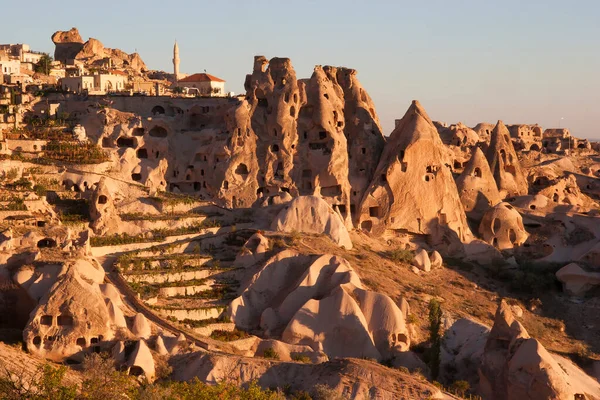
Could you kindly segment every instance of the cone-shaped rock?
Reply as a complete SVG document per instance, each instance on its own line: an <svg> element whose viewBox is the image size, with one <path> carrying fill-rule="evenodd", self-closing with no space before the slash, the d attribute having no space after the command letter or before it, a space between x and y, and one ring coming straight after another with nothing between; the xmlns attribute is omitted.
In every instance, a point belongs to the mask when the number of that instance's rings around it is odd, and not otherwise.
<svg viewBox="0 0 600 400"><path fill-rule="evenodd" d="M528 183L522 170L510 137L510 133L502 121L498 122L491 134L491 140L486 152L486 156L501 196L504 198L509 196L524 195L528 194Z"/></svg>
<svg viewBox="0 0 600 400"><path fill-rule="evenodd" d="M459 197L456 185L449 168L449 162L445 148L434 125L418 101L413 101L407 112L390 136L386 144L371 184L362 201L358 218L358 222L361 228L380 235L385 229L402 230L422 234L439 234L440 229L453 232L454 237L464 241L472 236L466 221L466 217Z"/></svg>
<svg viewBox="0 0 600 400"><path fill-rule="evenodd" d="M470 160L462 173L458 178L456 182L460 198L466 213L474 218L479 219L490 207L495 205L501 201L500 194L486 158L481 149L477 146Z"/></svg>

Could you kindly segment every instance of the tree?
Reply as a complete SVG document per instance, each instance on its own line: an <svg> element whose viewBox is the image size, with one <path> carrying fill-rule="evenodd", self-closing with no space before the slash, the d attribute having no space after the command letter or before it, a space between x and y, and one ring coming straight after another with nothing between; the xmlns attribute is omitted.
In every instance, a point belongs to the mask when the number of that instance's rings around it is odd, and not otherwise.
<svg viewBox="0 0 600 400"><path fill-rule="evenodd" d="M47 54L43 54L38 62L34 66L34 71L38 73L43 73L41 74L49 75L50 70L52 62L53 62L53 58Z"/></svg>
<svg viewBox="0 0 600 400"><path fill-rule="evenodd" d="M430 335L429 340L431 345L428 356L428 362L431 372L431 376L434 380L438 377L440 364L441 336L441 324L442 312L440 304L436 299L431 299L429 305L429 333Z"/></svg>

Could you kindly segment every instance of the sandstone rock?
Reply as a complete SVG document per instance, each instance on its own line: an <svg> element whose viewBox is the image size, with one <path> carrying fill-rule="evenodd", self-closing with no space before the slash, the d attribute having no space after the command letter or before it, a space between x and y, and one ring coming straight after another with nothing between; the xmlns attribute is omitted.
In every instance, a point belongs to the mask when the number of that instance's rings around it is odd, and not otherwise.
<svg viewBox="0 0 600 400"><path fill-rule="evenodd" d="M269 240L260 233L257 232L250 237L244 245L235 260L235 265L245 268L264 260L265 254L269 249Z"/></svg>
<svg viewBox="0 0 600 400"><path fill-rule="evenodd" d="M77 29L72 27L70 31L57 31L52 35L51 39L55 45L54 59L63 63L66 64L68 60L73 60L76 56L83 46L83 41Z"/></svg>
<svg viewBox="0 0 600 400"><path fill-rule="evenodd" d="M153 381L155 377L155 364L150 350L144 340L139 340L136 344L134 349L127 361L130 375L139 376L144 375L149 382Z"/></svg>
<svg viewBox="0 0 600 400"><path fill-rule="evenodd" d="M431 263L429 257L427 253L424 249L420 249L415 255L412 262L414 266L425 272L427 272L431 271Z"/></svg>
<svg viewBox="0 0 600 400"><path fill-rule="evenodd" d="M228 131L232 133L225 148L210 150L228 160L226 164L217 166L214 177L207 184L207 190L229 205L240 207L249 206L262 197L270 205L274 194L284 191L293 195L319 195L333 207L337 206L344 222L351 226L351 205L357 206L374 168L370 160L379 156L384 140L372 102L356 78L356 72L350 69L316 66L310 79L298 80L290 60L286 58L274 58L268 61L264 56L256 56L252 74L247 75L245 85L247 99L226 115ZM357 158L353 166L348 163L349 156Z"/></svg>
<svg viewBox="0 0 600 400"><path fill-rule="evenodd" d="M585 398L589 396L598 397L600 393L600 384L579 369L571 362L561 357L551 355L536 339L530 338L521 324L515 321L508 305L503 300L498 307L494 324L486 343L479 372L480 380L480 392L485 398L494 399L562 399Z"/></svg>
<svg viewBox="0 0 600 400"><path fill-rule="evenodd" d="M308 344L314 349L320 347L316 344L321 342L323 351L331 358L336 357L347 357L381 359L381 355L369 335L366 321L356 301L341 287L336 287L329 296L320 300L309 300L296 314L286 328L282 336L283 341L293 344Z"/></svg>
<svg viewBox="0 0 600 400"><path fill-rule="evenodd" d="M163 356L169 354L169 353L166 347L163 339L162 336L159 335L156 339L155 346L155 350L159 355Z"/></svg>
<svg viewBox="0 0 600 400"><path fill-rule="evenodd" d="M556 277L563 285L564 291L569 294L575 296L582 296L593 287L600 284L600 273L587 272L581 268L577 263L570 263L556 272Z"/></svg>
<svg viewBox="0 0 600 400"><path fill-rule="evenodd" d="M139 338L146 339L150 338L151 332L151 328L150 324L144 315L140 313L137 313L134 318L132 323L131 330L132 334Z"/></svg>
<svg viewBox="0 0 600 400"><path fill-rule="evenodd" d="M528 184L522 170L516 153L510 137L510 133L502 121L498 122L491 134L491 141L485 153L502 199L509 196L528 194Z"/></svg>
<svg viewBox="0 0 600 400"><path fill-rule="evenodd" d="M361 228L379 235L386 229L404 229L417 234L439 234L440 230L444 232L443 236L451 242L467 241L471 235L453 177L448 167L449 162L446 149L440 139L435 127L418 101L413 101L407 112L390 136L381 157L373 180L361 203L357 220Z"/></svg>
<svg viewBox="0 0 600 400"><path fill-rule="evenodd" d="M435 251L433 251L429 257L429 258L431 262L431 269L440 268L443 266L443 259L439 252Z"/></svg>
<svg viewBox="0 0 600 400"><path fill-rule="evenodd" d="M474 150L473 155L464 170L458 178L456 182L462 204L467 214L475 219L480 219L484 212L501 201L500 194L486 158L481 149L478 147Z"/></svg>
<svg viewBox="0 0 600 400"><path fill-rule="evenodd" d="M315 196L302 196L296 198L285 207L279 214L272 224L272 229L276 231L324 234L328 235L336 244L347 249L352 249L352 244L347 230L339 214L334 211L323 199Z"/></svg>
<svg viewBox="0 0 600 400"><path fill-rule="evenodd" d="M97 284L91 283L80 274L77 268L68 262L62 268L51 288L40 298L38 307L31 313L30 320L23 333L23 340L27 345L29 351L36 355L56 361L62 361L74 355L103 340L110 340L115 332L110 328L111 319L103 297Z"/></svg>
<svg viewBox="0 0 600 400"><path fill-rule="evenodd" d="M529 236L524 227L522 218L518 211L510 204L504 202L497 205L485 213L479 226L479 232L485 241L501 250L510 249L516 246L522 245Z"/></svg>
<svg viewBox="0 0 600 400"><path fill-rule="evenodd" d="M90 200L90 209L91 227L97 235L103 235L110 231L117 231L122 222L116 210L114 203L114 197L112 191L110 189L106 178L102 177L98 183L96 188L93 193Z"/></svg>

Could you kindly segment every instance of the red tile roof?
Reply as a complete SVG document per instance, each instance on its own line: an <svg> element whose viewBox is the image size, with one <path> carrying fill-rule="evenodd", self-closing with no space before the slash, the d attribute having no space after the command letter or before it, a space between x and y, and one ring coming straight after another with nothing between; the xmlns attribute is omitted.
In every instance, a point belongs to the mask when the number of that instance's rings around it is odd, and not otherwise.
<svg viewBox="0 0 600 400"><path fill-rule="evenodd" d="M184 78L179 80L179 82L206 82L210 81L217 82L224 82L226 81L219 78L209 74L205 73L197 73Z"/></svg>

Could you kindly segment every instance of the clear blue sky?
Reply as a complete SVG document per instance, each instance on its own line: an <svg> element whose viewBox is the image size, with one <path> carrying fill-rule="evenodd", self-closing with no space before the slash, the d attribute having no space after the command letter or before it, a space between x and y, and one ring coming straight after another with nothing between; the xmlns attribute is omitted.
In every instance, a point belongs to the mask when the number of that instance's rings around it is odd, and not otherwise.
<svg viewBox="0 0 600 400"><path fill-rule="evenodd" d="M413 98L420 100L432 119L450 123L460 121L472 126L481 121L494 122L500 118L506 123L539 123L544 127L556 127L560 121L579 137L600 138L600 0L527 0L351 1L222 0L218 1L149 1L55 2L31 0L24 5L15 1L3 3L0 43L28 43L36 50L54 52L50 36L55 31L77 27L85 41L89 36L99 39L107 46L133 52L136 48L150 69L172 70L172 47L175 39L179 41L182 73L207 71L226 80L228 91L242 92L245 74L252 72L253 55L290 57L299 78L309 77L315 64L357 68L360 81L373 98L386 134L390 133L395 119L402 116Z"/></svg>

